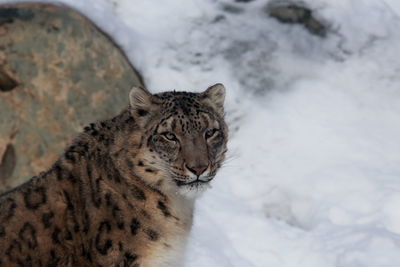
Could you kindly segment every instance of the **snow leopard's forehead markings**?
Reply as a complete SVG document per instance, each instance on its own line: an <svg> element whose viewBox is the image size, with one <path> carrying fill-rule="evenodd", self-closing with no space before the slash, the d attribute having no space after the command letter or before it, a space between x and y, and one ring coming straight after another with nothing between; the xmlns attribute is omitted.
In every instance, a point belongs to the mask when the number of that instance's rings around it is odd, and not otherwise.
<svg viewBox="0 0 400 267"><path fill-rule="evenodd" d="M205 106L201 103L202 97L195 93L181 92L167 92L156 95L154 95L162 100L162 106L161 113L163 116L158 125L156 130L156 132L159 126L167 127L169 122L172 131L176 131L179 130L183 134L190 134L194 131L199 131L210 126L210 120L216 120L215 115L213 115L209 108Z"/></svg>

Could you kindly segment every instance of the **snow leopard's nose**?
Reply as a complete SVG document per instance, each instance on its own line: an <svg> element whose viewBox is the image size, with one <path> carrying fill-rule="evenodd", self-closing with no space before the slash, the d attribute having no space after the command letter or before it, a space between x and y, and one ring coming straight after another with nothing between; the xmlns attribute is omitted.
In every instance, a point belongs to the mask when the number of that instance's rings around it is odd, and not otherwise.
<svg viewBox="0 0 400 267"><path fill-rule="evenodd" d="M208 167L209 166L200 165L202 166L196 166L190 167L187 165L186 164L186 168L191 172L197 176L199 176L205 172Z"/></svg>

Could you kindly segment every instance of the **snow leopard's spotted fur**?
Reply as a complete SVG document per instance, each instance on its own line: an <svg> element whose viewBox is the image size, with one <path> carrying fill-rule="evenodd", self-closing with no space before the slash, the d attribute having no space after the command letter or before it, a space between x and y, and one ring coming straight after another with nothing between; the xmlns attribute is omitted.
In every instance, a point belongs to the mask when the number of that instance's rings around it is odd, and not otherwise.
<svg viewBox="0 0 400 267"><path fill-rule="evenodd" d="M216 84L202 93L168 92L152 95L140 88L133 88L130 94L130 106L113 119L89 124L51 169L33 178L28 183L0 196L0 266L180 266L187 235L192 223L192 217L194 196L204 188L213 177L224 159L227 139L227 127L223 119L223 105L225 90L221 84Z"/></svg>

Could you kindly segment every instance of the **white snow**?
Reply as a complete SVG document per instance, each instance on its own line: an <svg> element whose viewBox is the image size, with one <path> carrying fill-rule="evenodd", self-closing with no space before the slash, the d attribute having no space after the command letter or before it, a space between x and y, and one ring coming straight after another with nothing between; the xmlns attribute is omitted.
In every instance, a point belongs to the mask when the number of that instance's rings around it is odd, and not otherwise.
<svg viewBox="0 0 400 267"><path fill-rule="evenodd" d="M229 158L210 189L197 203L194 225L187 252L186 267L218 266L283 267L396 267L400 266L400 32L400 2L395 0L355 0L349 1L307 0L302 2L314 9L318 17L331 26L325 39L313 36L300 26L280 24L265 14L266 0L254 0L247 3L239 3L232 0L166 0L162 1L102 0L91 1L63 0L62 2L78 9L97 23L121 45L133 63L141 72L149 89L154 92L173 89L199 91L216 82L223 82L227 88L227 118L231 131Z"/></svg>

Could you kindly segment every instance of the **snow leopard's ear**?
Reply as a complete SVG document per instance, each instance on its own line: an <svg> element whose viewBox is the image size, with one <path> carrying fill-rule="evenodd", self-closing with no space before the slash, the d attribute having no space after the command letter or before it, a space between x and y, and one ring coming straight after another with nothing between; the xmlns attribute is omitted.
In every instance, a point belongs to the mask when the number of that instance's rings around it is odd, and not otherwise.
<svg viewBox="0 0 400 267"><path fill-rule="evenodd" d="M224 114L224 108L223 106L225 98L225 90L226 92L224 85L220 83L214 84L216 85L211 86L207 89L202 94L207 102L213 107L214 107L216 111L220 113L221 116L225 115Z"/></svg>
<svg viewBox="0 0 400 267"><path fill-rule="evenodd" d="M143 126L147 120L150 114L153 109L153 105L151 100L152 96L152 94L150 93L145 89L141 87L133 87L130 92L129 94L129 98L131 110L133 116L139 124L139 125Z"/></svg>

